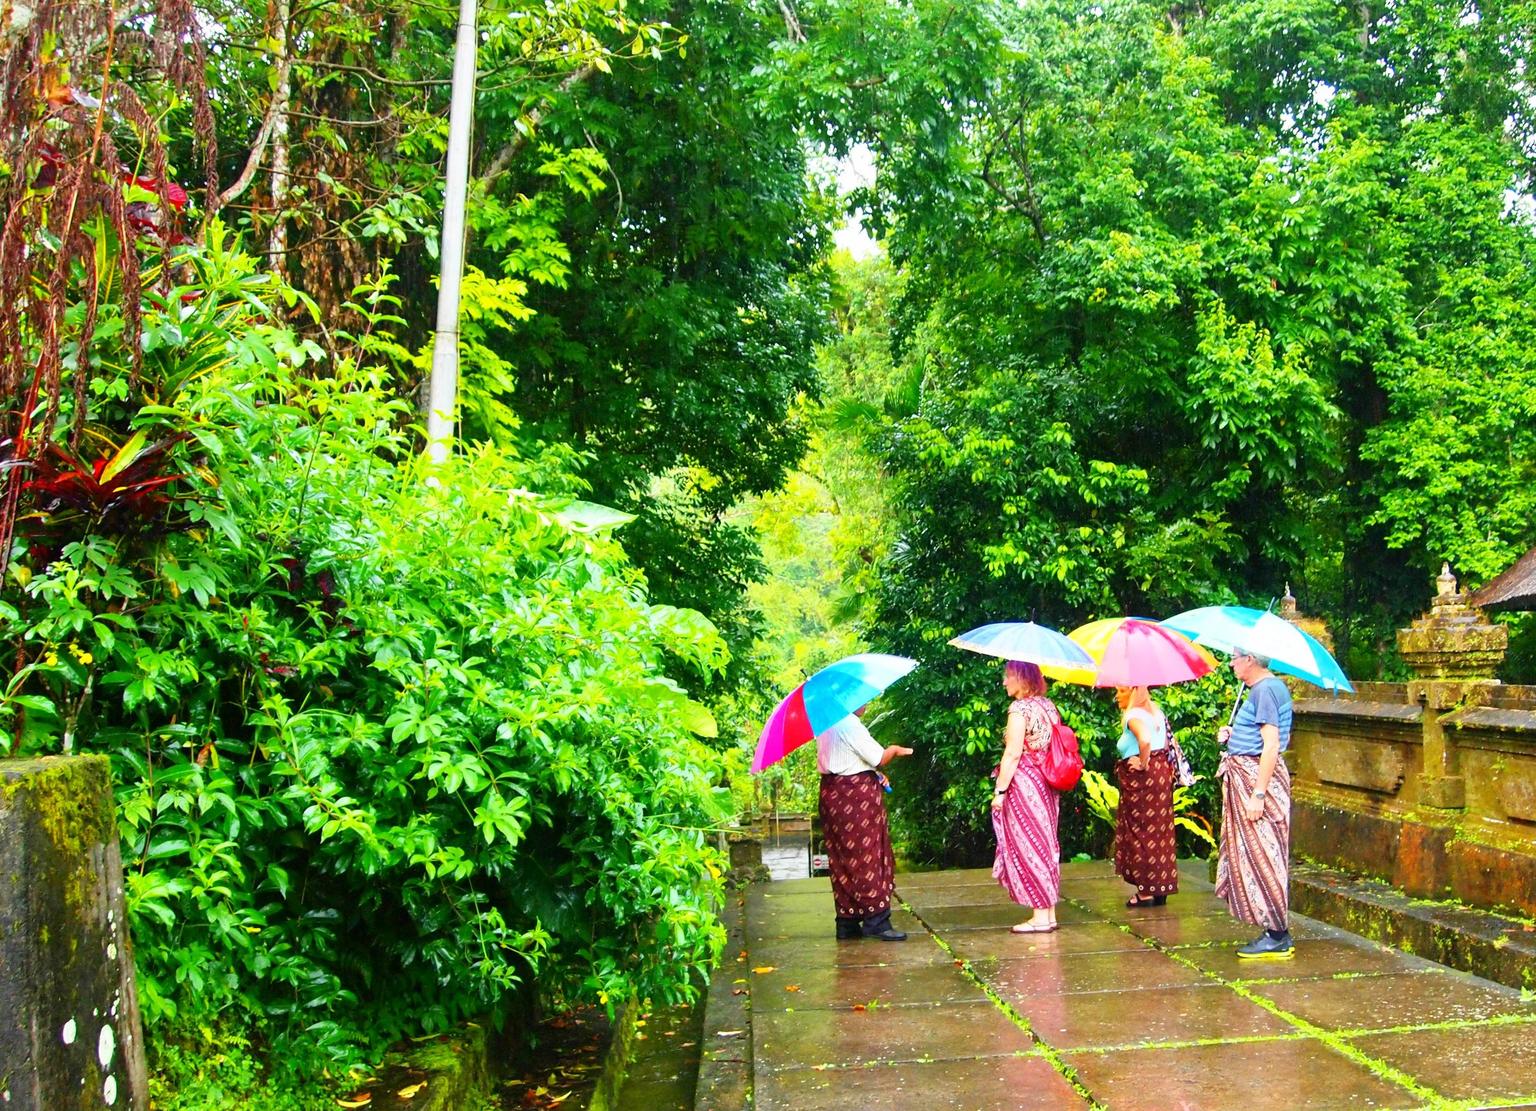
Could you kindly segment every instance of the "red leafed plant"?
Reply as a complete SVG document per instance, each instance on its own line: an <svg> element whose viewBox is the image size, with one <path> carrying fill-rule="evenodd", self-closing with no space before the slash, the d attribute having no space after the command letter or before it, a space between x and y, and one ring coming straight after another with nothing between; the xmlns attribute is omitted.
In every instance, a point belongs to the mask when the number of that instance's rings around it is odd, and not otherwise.
<svg viewBox="0 0 1536 1111"><path fill-rule="evenodd" d="M108 458L97 474L76 459L89 415L93 383L101 374L94 343L100 314L108 307L122 319L114 343L131 361L128 388L138 389L141 368L141 302L147 258L158 253L163 263L182 240L181 222L189 200L185 189L173 183L158 122L121 73L147 73L192 106L192 122L207 181L203 218L217 206L216 148L200 16L190 0L152 0L127 6L119 0L0 0L6 34L0 36L0 163L10 171L0 176L0 576L8 564L23 488L39 498L100 500L99 514L135 513L159 487L137 489ZM70 414L69 449L55 445L55 429L63 412ZM170 291L171 268L160 264L161 294ZM153 454L149 466L158 466L165 453L139 445Z"/></svg>
<svg viewBox="0 0 1536 1111"><path fill-rule="evenodd" d="M90 462L60 442L50 442L30 464L31 477L23 481L23 489L32 494L39 512L52 520L62 512L74 511L90 518L96 530L111 532L127 532L159 516L171 503L165 488L186 476L164 472L171 447L188 436L179 432L150 445L142 430L110 453L103 452Z"/></svg>

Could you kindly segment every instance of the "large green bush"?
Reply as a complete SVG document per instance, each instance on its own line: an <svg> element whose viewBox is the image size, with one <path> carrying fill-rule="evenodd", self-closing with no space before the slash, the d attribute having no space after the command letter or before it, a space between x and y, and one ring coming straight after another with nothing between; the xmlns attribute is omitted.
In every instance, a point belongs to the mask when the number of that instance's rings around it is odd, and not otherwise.
<svg viewBox="0 0 1536 1111"><path fill-rule="evenodd" d="M270 308L281 292L214 228L206 251L180 254L188 285L145 300L146 385L97 369L88 428L119 441L96 478L135 477L110 512L85 488L41 494L19 528L0 613L16 663L0 704L0 722L11 754L84 750L109 754L117 777L128 903L148 1023L215 1015L261 1028L297 1064L352 1060L396 1037L501 1009L533 992L614 1002L634 991L664 1001L690 993L690 971L713 958L723 937L712 914L718 864L705 829L719 821L718 759L696 736L713 732L711 716L662 674L663 654L718 670L726 654L714 627L695 613L647 604L645 585L611 534L624 517L577 500L576 456L557 447L468 451L429 477L403 410L378 373L300 340ZM385 337L353 335L342 350L385 349ZM378 290L363 316L380 322Z"/></svg>

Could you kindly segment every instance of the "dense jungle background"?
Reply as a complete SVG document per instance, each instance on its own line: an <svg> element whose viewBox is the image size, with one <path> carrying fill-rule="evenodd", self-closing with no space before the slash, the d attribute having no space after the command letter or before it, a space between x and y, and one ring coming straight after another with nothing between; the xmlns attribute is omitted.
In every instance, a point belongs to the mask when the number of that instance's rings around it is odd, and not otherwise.
<svg viewBox="0 0 1536 1111"><path fill-rule="evenodd" d="M542 1003L684 998L718 949L719 831L741 815L811 806L815 762L805 751L758 779L745 771L762 720L784 692L823 664L857 649L901 652L922 662L882 703L875 733L918 750L895 774L894 831L909 864L978 863L990 854L986 777L1001 745L1001 667L944 645L971 625L1029 617L1065 629L1091 618L1294 596L1329 627L1353 678L1402 678L1392 633L1426 608L1442 560L1476 587L1536 543L1536 7L1526 2L750 0L566 0L481 7L458 453L436 471L421 457L420 404L430 358L455 7L427 0L1 2L0 273L2 754L98 752L113 760L142 1002L163 1106L304 1105L396 1040ZM1230 680L1214 676L1164 701L1192 756L1208 774ZM1101 771L1116 727L1107 695L1071 687L1059 699ZM1103 853L1108 828L1082 792L1064 816L1064 852ZM1536 624L1511 618L1506 680L1536 681ZM1189 851L1217 815L1209 780L1189 795Z"/></svg>

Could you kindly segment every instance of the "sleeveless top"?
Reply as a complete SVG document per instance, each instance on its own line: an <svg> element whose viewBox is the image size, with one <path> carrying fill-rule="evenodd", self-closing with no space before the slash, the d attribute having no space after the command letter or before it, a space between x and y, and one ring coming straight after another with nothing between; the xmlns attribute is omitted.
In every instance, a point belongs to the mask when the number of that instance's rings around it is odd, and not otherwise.
<svg viewBox="0 0 1536 1111"><path fill-rule="evenodd" d="M1126 722L1117 743L1117 756L1123 760L1139 754L1140 748L1138 740L1129 727L1129 721L1133 714L1144 718L1148 727L1148 738L1151 751L1159 751L1166 748L1168 739L1168 727L1166 718L1160 710L1152 711L1139 707L1132 707L1125 712Z"/></svg>
<svg viewBox="0 0 1536 1111"><path fill-rule="evenodd" d="M1054 706L1044 695L1015 700L1011 704L1008 711L1010 715L1018 714L1023 719L1025 750L1037 752L1045 749L1049 744L1052 725L1055 719Z"/></svg>

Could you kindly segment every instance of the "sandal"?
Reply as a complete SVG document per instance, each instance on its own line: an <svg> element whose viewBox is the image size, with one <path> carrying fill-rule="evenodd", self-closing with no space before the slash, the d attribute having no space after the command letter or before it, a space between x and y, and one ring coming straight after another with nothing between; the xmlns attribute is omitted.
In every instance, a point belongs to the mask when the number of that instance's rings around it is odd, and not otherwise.
<svg viewBox="0 0 1536 1111"><path fill-rule="evenodd" d="M1048 925L1036 925L1033 921L1010 926L1010 932L1016 934L1027 934L1053 932L1059 928L1059 923L1052 923Z"/></svg>

